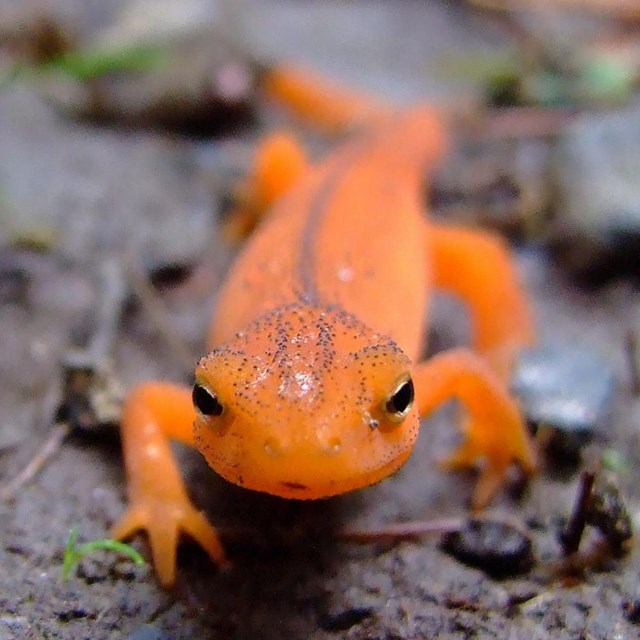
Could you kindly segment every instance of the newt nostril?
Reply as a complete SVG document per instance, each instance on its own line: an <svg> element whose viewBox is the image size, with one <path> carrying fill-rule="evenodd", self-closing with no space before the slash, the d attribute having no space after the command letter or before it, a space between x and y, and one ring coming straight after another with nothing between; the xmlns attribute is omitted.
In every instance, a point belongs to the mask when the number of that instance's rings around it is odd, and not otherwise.
<svg viewBox="0 0 640 640"><path fill-rule="evenodd" d="M272 457L277 457L283 454L283 450L282 445L278 439L273 437L268 437L264 444L264 450L266 454Z"/></svg>
<svg viewBox="0 0 640 640"><path fill-rule="evenodd" d="M340 439L335 437L329 439L323 447L323 452L330 454L336 454L340 452L342 448L342 443Z"/></svg>
<svg viewBox="0 0 640 640"><path fill-rule="evenodd" d="M295 482L288 482L284 481L280 483L285 487L289 489L291 489L299 491L304 491L310 488L303 484Z"/></svg>

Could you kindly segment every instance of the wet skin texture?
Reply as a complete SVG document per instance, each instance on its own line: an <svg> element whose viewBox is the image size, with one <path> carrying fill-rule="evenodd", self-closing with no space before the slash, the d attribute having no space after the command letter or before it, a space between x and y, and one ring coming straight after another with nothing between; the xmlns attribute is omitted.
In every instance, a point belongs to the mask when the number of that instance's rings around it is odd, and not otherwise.
<svg viewBox="0 0 640 640"><path fill-rule="evenodd" d="M422 173L441 152L444 138L439 120L429 109L417 108L384 120L360 137L353 138L316 166L297 163L283 194L242 250L220 291L209 336L210 352L197 364L194 390L154 381L134 388L126 401L122 424L131 505L113 532L123 538L142 528L148 531L159 580L169 586L175 579L176 544L181 530L193 536L217 563L225 558L214 529L189 501L167 441L172 437L197 448L217 473L240 486L288 498L315 499L350 491L380 481L399 468L409 456L418 433L420 417L453 397L461 401L468 414L463 426L465 440L447 462L454 467L485 462L472 501L481 508L497 490L514 460L529 472L534 466L533 454L519 412L504 387L516 352L533 339L529 311L507 250L500 240L488 234L427 222L421 205ZM419 362L424 346L424 326L431 288L444 287L467 302L471 311L474 352L457 348ZM274 139L264 142L267 155Z"/></svg>

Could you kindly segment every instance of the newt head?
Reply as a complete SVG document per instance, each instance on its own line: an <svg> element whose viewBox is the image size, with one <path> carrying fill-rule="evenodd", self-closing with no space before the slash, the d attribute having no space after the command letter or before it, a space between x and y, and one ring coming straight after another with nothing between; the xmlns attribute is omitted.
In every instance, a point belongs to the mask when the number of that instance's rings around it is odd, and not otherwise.
<svg viewBox="0 0 640 640"><path fill-rule="evenodd" d="M227 344L215 349L202 359L197 366L193 397L196 410L195 443L213 469L227 480L244 487L287 498L310 499L326 497L366 486L381 480L399 468L409 456L419 430L419 417L415 406L409 359L391 339L377 334L340 307L318 307L295 303L270 311L256 320Z"/></svg>

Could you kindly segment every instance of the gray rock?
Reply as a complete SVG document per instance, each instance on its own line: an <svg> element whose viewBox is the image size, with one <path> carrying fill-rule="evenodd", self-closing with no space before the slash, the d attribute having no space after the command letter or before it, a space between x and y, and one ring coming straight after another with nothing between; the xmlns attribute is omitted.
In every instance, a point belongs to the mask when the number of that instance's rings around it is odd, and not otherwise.
<svg viewBox="0 0 640 640"><path fill-rule="evenodd" d="M562 447L576 454L580 446L591 440L594 434L602 425L610 411L614 387L614 377L607 365L591 352L563 345L548 345L522 352L516 364L511 385L512 390L521 401L526 416L531 424L553 428L563 435Z"/></svg>
<svg viewBox="0 0 640 640"><path fill-rule="evenodd" d="M603 113L584 114L572 124L558 142L553 167L553 178L556 189L556 221L553 235L563 257L570 267L583 271L591 271L611 262L616 267L631 267L637 270L640 265L636 257L640 246L640 115L640 107L635 106L625 110Z"/></svg>

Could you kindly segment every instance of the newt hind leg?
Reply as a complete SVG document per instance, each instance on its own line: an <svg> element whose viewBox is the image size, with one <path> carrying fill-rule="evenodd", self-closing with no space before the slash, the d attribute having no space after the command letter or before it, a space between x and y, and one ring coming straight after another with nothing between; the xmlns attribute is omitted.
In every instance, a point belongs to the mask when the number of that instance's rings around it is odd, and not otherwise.
<svg viewBox="0 0 640 640"><path fill-rule="evenodd" d="M440 287L460 297L469 308L472 325L472 341L474 350L479 352L503 382L508 383L514 358L521 349L531 344L534 335L530 311L523 291L518 282L513 261L502 239L488 232L468 229L456 226L429 224L427 228L427 240L433 260L435 286Z"/></svg>
<svg viewBox="0 0 640 640"><path fill-rule="evenodd" d="M234 242L239 242L247 238L269 210L286 191L296 182L306 169L308 164L305 152L302 146L293 135L285 132L274 132L261 139L255 153L250 172L238 185L236 191L236 206L227 216L222 231L226 238Z"/></svg>
<svg viewBox="0 0 640 640"><path fill-rule="evenodd" d="M176 553L181 531L186 533L197 541L217 564L225 564L224 552L215 530L203 514L191 504L167 438L173 438L193 447L193 423L195 416L190 389L159 382L141 384L132 390L125 403L121 427L130 505L112 531L114 538L123 539L142 529L148 532L154 564L160 582L165 586L171 586L175 579Z"/></svg>

